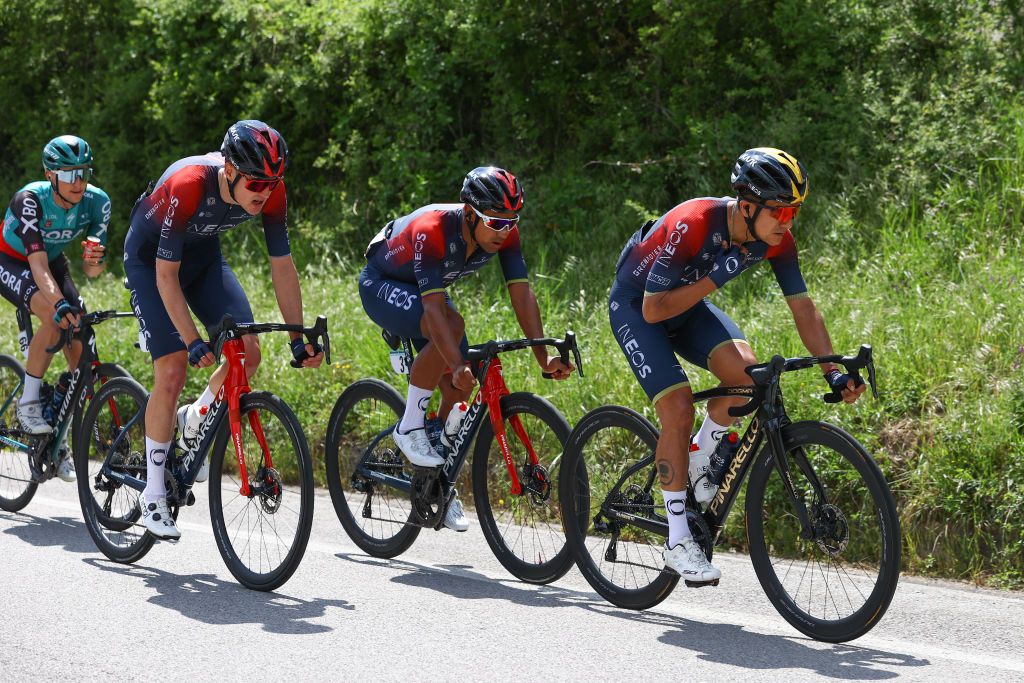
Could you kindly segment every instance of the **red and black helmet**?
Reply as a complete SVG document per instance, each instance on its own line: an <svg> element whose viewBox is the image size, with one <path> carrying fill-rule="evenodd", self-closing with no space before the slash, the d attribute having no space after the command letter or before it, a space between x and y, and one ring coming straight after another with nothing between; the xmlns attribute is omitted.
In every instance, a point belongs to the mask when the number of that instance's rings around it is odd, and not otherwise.
<svg viewBox="0 0 1024 683"><path fill-rule="evenodd" d="M289 158L287 146L284 139L277 130L258 120L241 120L230 126L226 133L220 150L225 159L231 162L239 171L248 176L261 179L277 179L283 177L287 168Z"/></svg>
<svg viewBox="0 0 1024 683"><path fill-rule="evenodd" d="M475 168L466 175L460 195L461 201L470 205L479 211L519 211L523 205L523 190L517 178L506 170L491 166Z"/></svg>

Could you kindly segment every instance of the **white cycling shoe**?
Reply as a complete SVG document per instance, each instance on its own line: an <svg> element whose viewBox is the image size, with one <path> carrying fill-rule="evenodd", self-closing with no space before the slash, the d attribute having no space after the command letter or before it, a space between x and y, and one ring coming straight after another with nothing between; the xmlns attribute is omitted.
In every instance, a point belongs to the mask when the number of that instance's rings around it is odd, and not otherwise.
<svg viewBox="0 0 1024 683"><path fill-rule="evenodd" d="M40 435L52 433L52 427L43 416L42 409L42 402L38 400L23 403L19 401L16 405L16 416L23 430L27 433L33 435Z"/></svg>
<svg viewBox="0 0 1024 683"><path fill-rule="evenodd" d="M464 512L461 502L457 496L452 501L446 513L444 522L444 526L457 532L464 532L468 530L470 523Z"/></svg>
<svg viewBox="0 0 1024 683"><path fill-rule="evenodd" d="M61 456L63 456L58 465L57 475L63 482L75 482L77 479L76 471L74 465L71 455L66 449Z"/></svg>
<svg viewBox="0 0 1024 683"><path fill-rule="evenodd" d="M413 429L404 434L400 433L397 424L392 434L396 443L409 462L420 467L437 467L443 464L444 460L436 452L431 444L424 428Z"/></svg>
<svg viewBox="0 0 1024 683"><path fill-rule="evenodd" d="M721 576L721 571L712 565L697 542L691 537L687 537L680 543L671 548L665 548L663 554L666 567L676 571L686 582L699 583L706 583L719 580Z"/></svg>
<svg viewBox="0 0 1024 683"><path fill-rule="evenodd" d="M166 497L160 497L156 501L148 502L143 494L139 496L139 505L143 515L143 524L149 532L158 538L168 540L178 540L181 534L168 508Z"/></svg>

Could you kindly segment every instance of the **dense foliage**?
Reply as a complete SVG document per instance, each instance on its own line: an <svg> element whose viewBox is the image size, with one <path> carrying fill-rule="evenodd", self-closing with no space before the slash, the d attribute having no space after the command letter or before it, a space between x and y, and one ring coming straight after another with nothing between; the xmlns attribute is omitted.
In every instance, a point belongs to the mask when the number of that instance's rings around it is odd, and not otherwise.
<svg viewBox="0 0 1024 683"><path fill-rule="evenodd" d="M603 401L644 406L608 332L602 304L618 249L639 221L691 196L726 193L730 160L745 147L768 144L794 152L812 173L811 200L796 229L806 276L842 350L871 340L885 369L883 400L843 411L821 407L811 377L799 412L838 420L870 444L896 486L906 527L907 560L915 570L1023 581L1024 390L1019 388L1023 325L1020 311L1020 187L1024 187L1021 86L1023 17L1019 0L727 0L711 3L682 0L500 1L438 0L223 0L0 0L1 195L40 175L39 156L44 141L63 131L82 135L96 148L97 181L114 198L116 243L133 200L173 159L217 148L226 125L243 116L264 119L284 132L294 156L288 179L294 242L307 275L309 303L355 330L336 337L340 360L315 402L281 370L266 375L312 425L322 425L342 382L385 368L370 327L363 325L351 278L366 240L384 220L423 203L453 200L465 169L496 162L517 172L527 188L526 247L551 330L570 324L590 337L591 377L558 393L571 420ZM803 351L767 274L759 272L723 292L720 299L762 353ZM496 273L489 273L456 292L477 337L516 333L510 317L500 324L486 314L503 306ZM274 312L259 241L243 229L229 237L252 264L247 286L267 316ZM92 290L94 298L122 296L109 281Z"/></svg>

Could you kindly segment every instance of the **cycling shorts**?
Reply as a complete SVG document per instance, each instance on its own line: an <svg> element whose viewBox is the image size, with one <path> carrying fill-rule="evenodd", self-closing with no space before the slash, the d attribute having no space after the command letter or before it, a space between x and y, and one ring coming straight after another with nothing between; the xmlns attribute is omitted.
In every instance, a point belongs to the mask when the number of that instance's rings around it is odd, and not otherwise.
<svg viewBox="0 0 1024 683"><path fill-rule="evenodd" d="M15 306L29 308L31 298L39 289L35 282L28 262L13 257L0 251L0 294ZM48 263L50 271L65 299L69 302L84 306L78 291L71 277L66 257L62 253Z"/></svg>
<svg viewBox="0 0 1024 683"><path fill-rule="evenodd" d="M364 310L374 323L391 333L411 340L415 349L419 352L428 342L421 332L421 322L424 312L420 291L416 283L409 283L384 277L370 265L366 265L359 277L359 292ZM468 350L468 340L464 333L459 345L464 357ZM446 292L446 303L452 310L456 310Z"/></svg>
<svg viewBox="0 0 1024 683"><path fill-rule="evenodd" d="M219 240L203 241L201 248L184 250L180 263L179 282L188 305L207 330L220 323L224 315L231 315L236 322L253 322L253 315L247 298L238 280L221 253ZM125 240L125 271L131 293L131 305L140 325L140 341L144 339L147 349L154 360L177 351L185 351L186 347L167 312L157 287L155 258L145 258L152 249L146 237L130 228Z"/></svg>
<svg viewBox="0 0 1024 683"><path fill-rule="evenodd" d="M658 323L645 322L642 312L644 293L615 281L612 287L609 299L609 318L612 331L636 378L651 401L655 403L667 393L689 385L688 379L677 358L677 354L692 364L708 370L708 359L719 346L738 341L746 343L743 333L727 314L705 299L680 315Z"/></svg>

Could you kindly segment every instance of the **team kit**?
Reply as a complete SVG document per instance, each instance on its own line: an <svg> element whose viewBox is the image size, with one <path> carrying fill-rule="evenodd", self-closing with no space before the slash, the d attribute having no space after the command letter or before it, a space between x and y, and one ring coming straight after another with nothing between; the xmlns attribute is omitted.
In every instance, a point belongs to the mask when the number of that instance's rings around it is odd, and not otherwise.
<svg viewBox="0 0 1024 683"><path fill-rule="evenodd" d="M741 152L730 171L733 196L689 198L642 225L625 242L608 280L607 322L627 366L653 405L657 425L623 408L572 428L547 400L506 389L499 355L528 347L545 378L561 382L584 370L574 336L548 337L522 249L523 186L511 171L490 165L468 171L456 201L431 204L388 222L368 241L357 285L366 321L380 330L407 385L404 396L379 379L358 382L342 393L327 431L326 474L339 519L359 546L382 557L395 557L425 528L466 531L471 525L455 482L473 446L473 504L483 532L504 565L525 581L545 583L561 576L575 561L599 594L624 607L642 608L659 602L680 579L690 586L717 586L723 575L711 555L741 478L770 489L755 462L782 472L778 513L797 518L796 534L831 564L853 550L860 521L887 515L891 497L882 478L875 506L839 501L837 487L818 481L809 451L827 447L839 453L857 442L807 436L785 418L777 381L783 371L813 367L822 372L826 401L854 403L875 380L869 346L856 357L836 356L822 316L807 291L791 229L809 193L804 165L784 150L762 146ZM0 458L24 465L0 464L0 502L6 510L25 504L37 485L52 477L77 484L90 534L108 557L132 563L157 540L179 540L178 513L193 502L192 486L209 480L217 535L233 540L231 504L274 528L278 546L255 557L237 543L223 542L222 555L243 585L271 590L290 578L307 544L312 504L312 462L301 426L283 400L248 387L262 359L258 335L279 330L290 335L291 366L309 372L331 361L325 321L309 326L289 239L287 190L288 148L281 132L259 120L240 120L228 128L218 151L178 159L143 190L130 211L122 262L141 347L153 360L153 385L141 390L125 371L98 372L93 327L115 313L88 310L72 278L68 259L80 258L84 275L94 279L107 269L112 207L106 191L92 184L93 149L75 134L55 137L42 149L43 179L24 184L7 205L0 242L0 291L32 332L22 336L24 364L6 359L19 381L4 387ZM762 261L768 261L810 357L760 364L738 323L707 297ZM466 324L447 291L497 257L522 339L469 345ZM282 324L258 323L219 235L255 218L261 223ZM881 569L866 604L790 623L822 639L845 640L865 632L884 611L898 572L898 520L883 530ZM635 436L635 444L601 456L594 433L613 426ZM216 368L198 399L179 405L188 368ZM707 370L722 384L715 390L694 394L681 360ZM52 388L42 379L59 349L70 368ZM532 546L511 539L508 527L532 529ZM796 492L791 471L815 494ZM757 411L745 436L739 418ZM698 426L696 404L708 401Z"/></svg>

